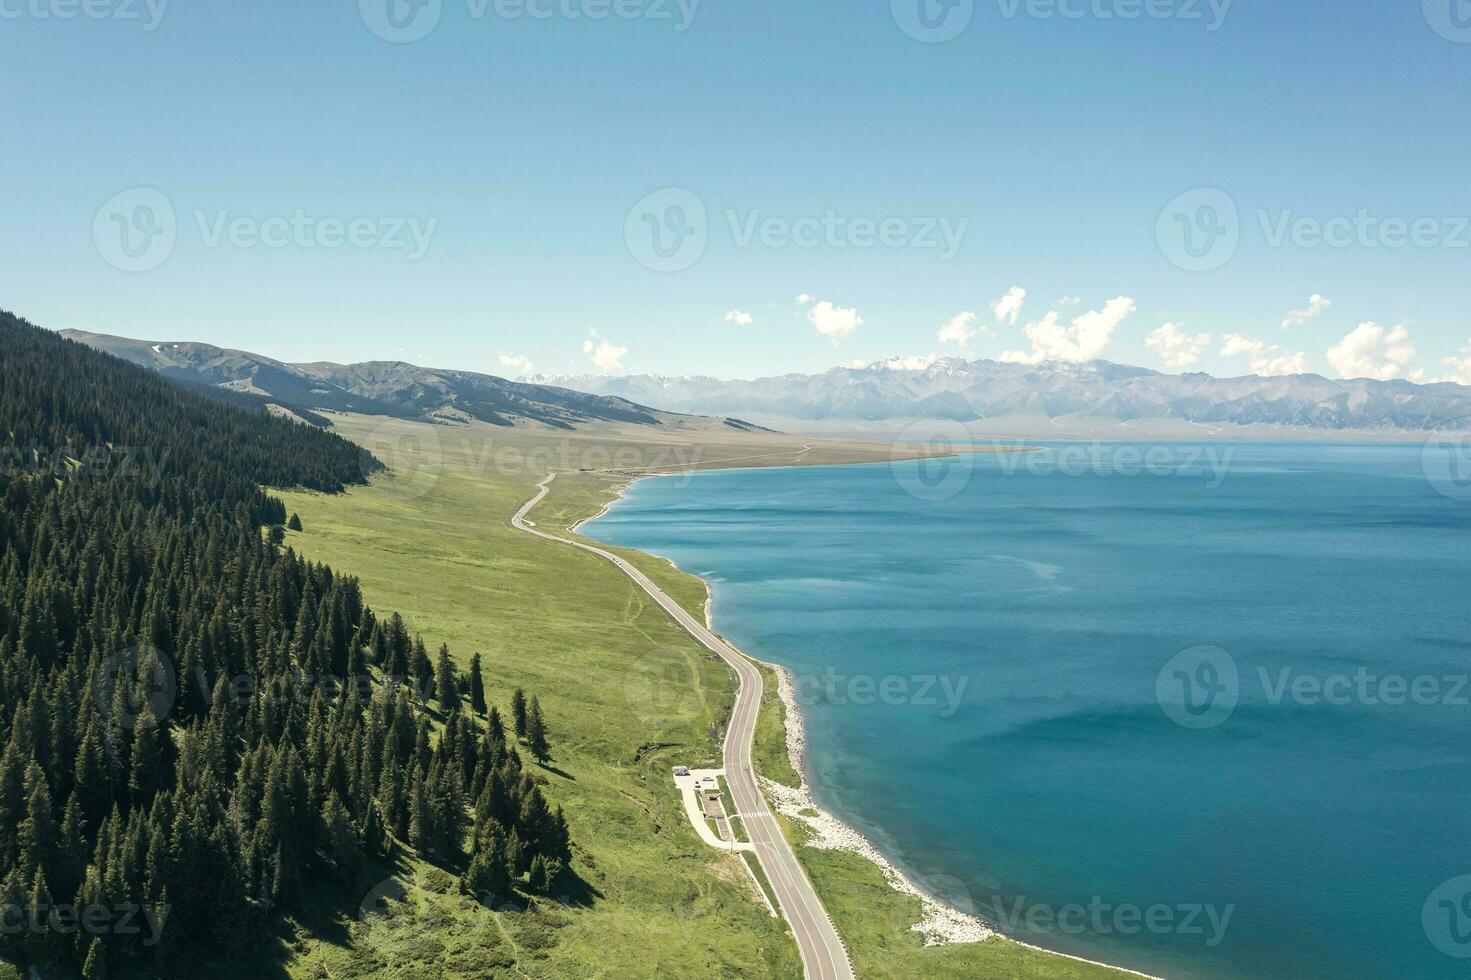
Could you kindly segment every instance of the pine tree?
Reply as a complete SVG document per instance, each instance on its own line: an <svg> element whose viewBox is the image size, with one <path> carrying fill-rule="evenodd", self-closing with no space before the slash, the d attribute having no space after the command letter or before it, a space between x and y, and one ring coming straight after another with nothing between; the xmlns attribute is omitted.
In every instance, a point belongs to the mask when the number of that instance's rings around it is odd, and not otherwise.
<svg viewBox="0 0 1471 980"><path fill-rule="evenodd" d="M538 854L532 859L528 881L528 887L532 892L540 894L546 892L548 887L548 870L546 860L542 855Z"/></svg>
<svg viewBox="0 0 1471 980"><path fill-rule="evenodd" d="M54 904L44 870L36 870L26 909L26 918L29 923L41 924L41 928L27 929L24 947L29 958L45 966L55 961L62 952L63 935L50 927Z"/></svg>
<svg viewBox="0 0 1471 980"><path fill-rule="evenodd" d="M446 712L459 707L460 697L447 645L442 644L438 653L435 674L435 689L436 697L442 709Z"/></svg>
<svg viewBox="0 0 1471 980"><path fill-rule="evenodd" d="M287 528L292 531L300 532L302 529L302 524L300 518L296 513L292 513L287 523Z"/></svg>
<svg viewBox="0 0 1471 980"><path fill-rule="evenodd" d="M486 712L487 708L480 655L478 651L472 654L469 677L471 709L475 714L483 716Z"/></svg>
<svg viewBox="0 0 1471 980"><path fill-rule="evenodd" d="M513 729L517 739L524 739L527 735L527 706L526 697L523 689L519 687L513 692L512 701Z"/></svg>
<svg viewBox="0 0 1471 980"><path fill-rule="evenodd" d="M510 897L512 880L514 872L507 855L505 836L500 825L491 821L477 833L476 846L468 869L463 878L464 887L473 894L492 901Z"/></svg>
<svg viewBox="0 0 1471 980"><path fill-rule="evenodd" d="M57 840L55 880L58 893L67 896L74 896L81 884L86 861L86 854L81 807L75 790L68 800Z"/></svg>
<svg viewBox="0 0 1471 980"><path fill-rule="evenodd" d="M326 854L342 879L349 881L357 874L362 862L362 846L346 808L334 789L330 794L323 806L321 817Z"/></svg>
<svg viewBox="0 0 1471 980"><path fill-rule="evenodd" d="M408 835L409 843L422 854L428 854L432 830L432 819L430 815L422 778L414 778L410 796Z"/></svg>
<svg viewBox="0 0 1471 980"><path fill-rule="evenodd" d="M433 666L429 658L421 636L416 635L413 642L410 669L416 693L419 697L421 703L429 700L433 693L432 684L434 677Z"/></svg>
<svg viewBox="0 0 1471 980"><path fill-rule="evenodd" d="M550 750L538 696L533 696L531 700L529 716L527 720L527 741L528 747L537 761L544 764L550 759Z"/></svg>
<svg viewBox="0 0 1471 980"><path fill-rule="evenodd" d="M83 980L106 980L107 972L106 951L100 937L93 937L87 952L82 972Z"/></svg>
<svg viewBox="0 0 1471 980"><path fill-rule="evenodd" d="M134 736L128 784L130 798L135 806L142 808L148 806L156 792L163 786L165 774L165 763L161 738L167 738L167 729L160 726L149 703L145 700L134 727Z"/></svg>
<svg viewBox="0 0 1471 980"><path fill-rule="evenodd" d="M77 752L73 778L75 790L87 828L95 828L108 811L110 792L101 742L95 725L89 723Z"/></svg>
<svg viewBox="0 0 1471 980"><path fill-rule="evenodd" d="M55 853L57 833L48 781L39 764L33 761L27 767L25 777L25 789L27 800L26 817L18 828L19 868L25 878L32 879L50 869Z"/></svg>

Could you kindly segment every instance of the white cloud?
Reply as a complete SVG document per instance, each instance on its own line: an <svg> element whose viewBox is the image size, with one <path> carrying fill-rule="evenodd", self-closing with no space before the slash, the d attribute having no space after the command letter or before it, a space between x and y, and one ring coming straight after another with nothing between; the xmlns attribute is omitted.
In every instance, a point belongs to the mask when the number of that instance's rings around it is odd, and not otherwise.
<svg viewBox="0 0 1471 980"><path fill-rule="evenodd" d="M1328 361L1342 378L1370 378L1384 381L1406 376L1416 381L1423 376L1423 371L1408 372L1409 363L1416 358L1416 350L1406 327L1402 324L1389 329L1372 322L1363 322L1325 353Z"/></svg>
<svg viewBox="0 0 1471 980"><path fill-rule="evenodd" d="M1177 324L1170 322L1163 325L1148 335L1145 340L1146 348L1156 351L1167 367L1180 370L1197 365L1204 350L1212 341L1210 333L1188 334Z"/></svg>
<svg viewBox="0 0 1471 980"><path fill-rule="evenodd" d="M1132 298L1120 296L1108 301L1103 309L1082 313L1064 326L1058 311L1051 311L1041 320L1029 324L1022 330L1034 349L1029 353L1015 350L1003 352L1000 359L1005 362L1034 364L1046 360L1081 362L1100 358L1111 345L1113 336L1122 321L1135 311L1135 303Z"/></svg>
<svg viewBox="0 0 1471 980"><path fill-rule="evenodd" d="M1016 323L1027 294L1026 290L1018 286L1013 286L1000 298L991 303L990 307L998 324L1012 326Z"/></svg>
<svg viewBox="0 0 1471 980"><path fill-rule="evenodd" d="M835 344L852 333L864 322L856 309L839 307L828 301L820 301L808 311L807 318L813 325L818 333L828 338Z"/></svg>
<svg viewBox="0 0 1471 980"><path fill-rule="evenodd" d="M1466 346L1462 347L1459 352L1461 356L1451 356L1444 359L1444 363L1455 370L1455 374L1448 376L1445 380L1465 385L1471 385L1471 339L1468 339Z"/></svg>
<svg viewBox="0 0 1471 980"><path fill-rule="evenodd" d="M583 352L588 355L601 373L610 373L623 369L622 359L628 351L627 347L616 345L600 337L595 329L589 331L589 339L585 340L582 346Z"/></svg>
<svg viewBox="0 0 1471 980"><path fill-rule="evenodd" d="M955 343L962 347L977 336L980 331L972 325L977 318L975 312L960 312L944 322L938 331L937 339L940 344Z"/></svg>
<svg viewBox="0 0 1471 980"><path fill-rule="evenodd" d="M805 306L810 304L815 301L815 297L809 294L802 293L795 298L796 305L801 306Z"/></svg>
<svg viewBox="0 0 1471 980"><path fill-rule="evenodd" d="M1307 305L1304 309L1289 311L1281 324L1282 329L1286 330L1303 324L1321 314L1332 305L1332 301L1314 292L1310 297Z"/></svg>
<svg viewBox="0 0 1471 980"><path fill-rule="evenodd" d="M861 369L866 367L868 362L861 358L856 358L847 362L846 366L851 369Z"/></svg>
<svg viewBox="0 0 1471 980"><path fill-rule="evenodd" d="M530 376L533 372L533 365L530 359L521 355L509 355L502 353L497 357L501 366L515 371L521 376Z"/></svg>
<svg viewBox="0 0 1471 980"><path fill-rule="evenodd" d="M1270 377L1304 373L1306 369L1306 356L1304 352L1284 352L1276 345L1268 345L1260 339L1237 334L1226 335L1220 354L1224 357L1248 356L1251 374Z"/></svg>
<svg viewBox="0 0 1471 980"><path fill-rule="evenodd" d="M749 326L755 321L751 314L738 310L733 309L726 313L724 318L725 322L734 324L740 326Z"/></svg>

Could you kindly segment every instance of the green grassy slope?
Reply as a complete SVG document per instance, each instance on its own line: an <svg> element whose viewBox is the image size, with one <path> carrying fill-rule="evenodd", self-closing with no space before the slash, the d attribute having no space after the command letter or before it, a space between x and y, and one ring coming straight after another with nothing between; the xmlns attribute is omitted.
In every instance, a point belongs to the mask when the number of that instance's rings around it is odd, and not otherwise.
<svg viewBox="0 0 1471 980"><path fill-rule="evenodd" d="M305 530L288 534L288 543L305 554L360 574L365 594L403 614L431 648L445 641L462 666L477 649L484 659L489 698L507 713L510 691L518 684L540 695L554 741L547 796L565 809L578 850L573 867L600 895L591 908L491 913L431 890L411 889L410 898L424 907L390 918L367 945L390 952L379 960L388 975L454 970L476 959L455 946L482 949L489 973L537 977L708 976L726 969L743 976L790 977L801 970L783 923L770 919L736 858L709 850L688 825L668 774L673 763L710 763L718 757L718 734L733 693L731 675L669 622L647 597L605 561L510 530L506 519L532 492L539 475L506 466L488 471L463 447L446 438L434 480L380 481L340 497L295 492L283 494L288 510L300 514ZM302 941L292 971L303 976L338 976L373 963L348 949L359 942L355 934L338 943ZM345 435L370 441L375 423L341 419Z"/></svg>

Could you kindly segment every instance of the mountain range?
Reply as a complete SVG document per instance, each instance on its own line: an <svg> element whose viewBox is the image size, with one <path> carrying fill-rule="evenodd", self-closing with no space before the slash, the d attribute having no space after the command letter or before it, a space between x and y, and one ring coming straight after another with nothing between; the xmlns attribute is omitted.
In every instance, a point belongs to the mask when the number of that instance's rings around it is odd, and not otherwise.
<svg viewBox="0 0 1471 980"><path fill-rule="evenodd" d="M446 423L463 423L472 418L502 426L532 423L567 429L590 421L691 427L726 426L739 429L758 429L734 419L707 419L651 408L619 397L504 379L474 372L427 368L399 361L374 361L343 365L329 362L287 363L253 353L194 342L154 342L75 330L61 330L60 335L156 371L175 380L233 394L236 400L250 400L315 425L325 424L317 410L384 415Z"/></svg>
<svg viewBox="0 0 1471 980"><path fill-rule="evenodd" d="M1175 375L1103 361L1021 364L950 357L919 364L897 357L860 367L841 367L819 374L791 374L747 380L725 380L703 376L538 376L532 381L654 405L672 411L735 414L768 424L797 423L796 428L841 428L843 423L864 426L920 418L984 424L990 431L1030 435L1119 430L1141 434L1206 428L1213 432L1381 433L1471 430L1471 387L1451 383L1417 384L1402 380L1335 380L1313 374L1217 378L1200 372Z"/></svg>

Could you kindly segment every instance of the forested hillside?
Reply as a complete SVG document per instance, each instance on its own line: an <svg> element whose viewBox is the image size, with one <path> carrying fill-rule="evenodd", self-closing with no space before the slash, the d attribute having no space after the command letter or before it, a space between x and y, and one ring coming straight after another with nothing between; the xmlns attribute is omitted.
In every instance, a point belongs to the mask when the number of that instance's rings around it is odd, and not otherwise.
<svg viewBox="0 0 1471 980"><path fill-rule="evenodd" d="M284 508L259 486L299 486L333 493L361 480L379 464L363 451L330 433L208 400L157 376L0 313L0 909L0 948L8 957L86 977L246 972L285 914L328 906L353 914L375 869L402 846L457 873L467 890L505 900L519 891L551 892L567 885L570 844L561 811L551 812L493 707L487 713L479 665L462 677L443 647L435 663L396 613L379 618L366 604L356 580L280 547ZM548 751L539 707L534 704L527 741L540 760Z"/></svg>

